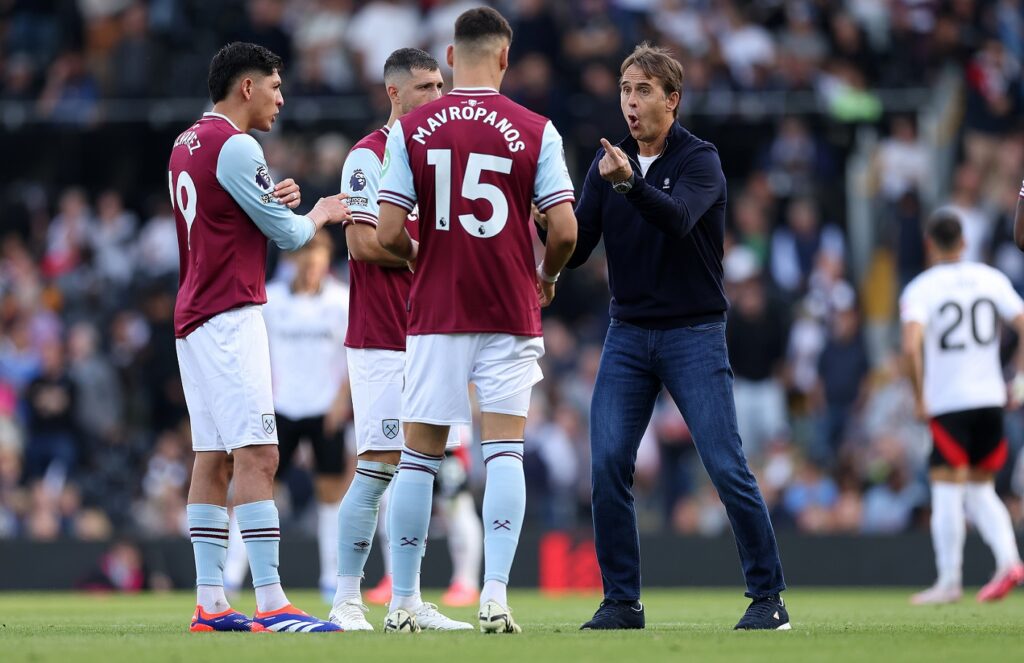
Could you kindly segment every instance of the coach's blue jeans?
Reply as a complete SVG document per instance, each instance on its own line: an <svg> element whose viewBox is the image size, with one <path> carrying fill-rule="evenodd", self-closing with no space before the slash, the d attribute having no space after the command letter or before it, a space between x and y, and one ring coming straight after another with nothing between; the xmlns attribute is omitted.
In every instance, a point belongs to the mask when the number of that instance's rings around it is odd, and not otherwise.
<svg viewBox="0 0 1024 663"><path fill-rule="evenodd" d="M741 448L732 390L733 375L728 359L723 322L664 330L649 330L612 319L605 341L591 407L592 501L596 549L607 599L634 600L640 597L640 551L632 488L637 450L662 386L666 387L687 422L702 461L725 506L736 539L749 597L756 598L782 591L785 585L775 537L765 503ZM688 569L688 573L699 574L700 569Z"/></svg>

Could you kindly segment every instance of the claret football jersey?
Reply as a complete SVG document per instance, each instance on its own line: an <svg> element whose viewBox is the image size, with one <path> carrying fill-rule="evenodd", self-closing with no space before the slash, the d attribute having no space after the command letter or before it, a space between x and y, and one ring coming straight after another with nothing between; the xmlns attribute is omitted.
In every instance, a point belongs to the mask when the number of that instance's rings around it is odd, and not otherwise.
<svg viewBox="0 0 1024 663"><path fill-rule="evenodd" d="M410 211L418 205L420 251L410 297L408 334L505 333L520 336L541 336L540 310L536 287L536 265L532 240L531 204L535 202L543 212L560 203L574 203L573 187L566 168L560 135L548 119L530 111L490 88L460 88L403 116L391 129L384 159L379 199Z"/></svg>

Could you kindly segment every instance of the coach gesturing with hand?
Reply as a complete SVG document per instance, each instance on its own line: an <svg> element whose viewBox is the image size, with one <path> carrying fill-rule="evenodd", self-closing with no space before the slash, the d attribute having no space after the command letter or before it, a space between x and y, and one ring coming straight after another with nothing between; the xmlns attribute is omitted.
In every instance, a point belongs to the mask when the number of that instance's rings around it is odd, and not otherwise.
<svg viewBox="0 0 1024 663"><path fill-rule="evenodd" d="M703 462L727 510L737 542L751 605L736 627L742 629L789 629L789 619L779 594L785 587L775 537L764 501L744 456L738 433L725 335L726 299L721 285L726 187L716 147L692 135L676 121L682 86L683 69L666 50L640 45L621 66L620 98L630 135L616 146L604 140L587 176L576 211L579 238L568 267L583 265L602 236L605 240L611 295L611 318L593 396L590 420L593 488L592 499L596 545L604 586L604 602L583 629L644 628L644 613L640 598L640 553L632 486L636 453L661 388L666 387L688 423ZM543 230L545 219L538 214L537 221Z"/></svg>

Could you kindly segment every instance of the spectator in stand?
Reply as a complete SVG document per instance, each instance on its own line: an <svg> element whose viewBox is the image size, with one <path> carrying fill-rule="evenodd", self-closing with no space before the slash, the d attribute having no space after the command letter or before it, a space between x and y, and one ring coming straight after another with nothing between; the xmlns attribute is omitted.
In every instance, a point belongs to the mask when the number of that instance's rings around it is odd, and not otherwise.
<svg viewBox="0 0 1024 663"><path fill-rule="evenodd" d="M753 251L738 245L725 256L724 265L727 294L731 302L729 322L726 328L730 361L735 375L734 392L739 432L747 458L758 458L770 441L784 436L787 430L785 393L780 380L790 326L783 305L771 300L766 290L761 271Z"/></svg>
<svg viewBox="0 0 1024 663"><path fill-rule="evenodd" d="M834 467L845 433L854 413L865 397L865 381L870 367L860 328L859 315L853 293L848 290L846 295L840 295L834 303L835 312L831 321L829 334L819 358L818 366L819 384L817 391L819 401L822 405L818 439L813 456L823 467Z"/></svg>
<svg viewBox="0 0 1024 663"><path fill-rule="evenodd" d="M123 424L124 411L121 387L116 373L107 358L100 353L98 333L95 326L88 322L80 322L70 328L68 335L68 355L70 362L68 375L73 385L76 396L73 415L76 429L80 431L87 442L95 443L118 435Z"/></svg>
<svg viewBox="0 0 1024 663"><path fill-rule="evenodd" d="M90 210L86 193L83 189L75 187L64 191L60 197L58 214L54 217L46 231L46 251L42 266L44 275L52 277L67 273L77 265L90 237L93 233L94 219Z"/></svg>
<svg viewBox="0 0 1024 663"><path fill-rule="evenodd" d="M842 258L845 251L845 244L842 233L838 228L830 224L822 226L819 219L816 201L810 198L803 197L791 200L786 211L787 224L775 230L772 237L771 252L771 273L776 285L785 293L791 296L799 295L806 291L812 271L820 252Z"/></svg>
<svg viewBox="0 0 1024 663"><path fill-rule="evenodd" d="M314 66L319 73L325 86L334 93L351 91L355 89L357 80L352 63L352 59L346 37L352 17L353 0L317 0L299 17L294 34L294 41L299 51L299 65L303 70L307 66Z"/></svg>
<svg viewBox="0 0 1024 663"><path fill-rule="evenodd" d="M1002 42L995 38L989 38L974 56L965 71L967 86L964 146L968 162L980 170L979 176L984 180L995 162L1003 136L1011 130L1017 119L1021 93L1020 74L1020 63L1007 52Z"/></svg>
<svg viewBox="0 0 1024 663"><path fill-rule="evenodd" d="M63 347L58 343L49 343L41 349L41 373L27 385L25 397L28 409L28 442L25 452L25 475L27 479L37 479L52 470L59 476L66 476L74 470L81 455L80 442L74 420L76 397L74 385L69 377Z"/></svg>
<svg viewBox="0 0 1024 663"><path fill-rule="evenodd" d="M915 123L912 117L904 115L895 115L890 120L889 135L881 141L875 153L872 171L873 188L879 192L884 202L889 205L896 205L906 194L926 191L932 174L932 167L926 147L918 137Z"/></svg>
<svg viewBox="0 0 1024 663"><path fill-rule="evenodd" d="M354 17L347 30L347 42L354 51L357 69L360 73L361 83L367 87L382 87L384 64L391 53L400 48L422 46L425 38L417 3L412 0L373 0L364 6Z"/></svg>
<svg viewBox="0 0 1024 663"><path fill-rule="evenodd" d="M740 88L756 90L766 87L773 66L776 60L776 49L773 37L767 29L750 21L741 3L728 3L725 9L726 24L718 35L719 48L734 81Z"/></svg>
<svg viewBox="0 0 1024 663"><path fill-rule="evenodd" d="M151 215L144 225L136 243L135 254L136 271L142 278L143 283L152 282L161 282L176 286L179 267L175 223L171 210L170 203L166 195L153 195L149 204Z"/></svg>
<svg viewBox="0 0 1024 663"><path fill-rule="evenodd" d="M792 197L811 197L815 192L820 182L827 181L831 174L831 162L825 150L819 143L804 121L795 117L786 117L781 121L774 139L769 146L764 157L764 169L767 173L771 186L776 197L786 199Z"/></svg>
<svg viewBox="0 0 1024 663"><path fill-rule="evenodd" d="M125 209L121 195L117 190L110 189L104 192L97 198L96 204L97 210L96 221L87 239L92 249L95 268L107 291L113 293L123 290L132 279L134 264L132 257L132 248L135 242L138 222L134 213Z"/></svg>
<svg viewBox="0 0 1024 663"><path fill-rule="evenodd" d="M58 124L85 126L93 124L98 118L100 92L98 83L86 67L84 56L81 52L69 51L62 55L50 66L46 83L38 102L38 110L42 116Z"/></svg>
<svg viewBox="0 0 1024 663"><path fill-rule="evenodd" d="M960 217L965 245L963 259L967 261L984 262L993 229L994 222L990 212L986 207L982 194L983 183L980 168L974 163L970 161L960 164L955 173L952 194L948 202Z"/></svg>

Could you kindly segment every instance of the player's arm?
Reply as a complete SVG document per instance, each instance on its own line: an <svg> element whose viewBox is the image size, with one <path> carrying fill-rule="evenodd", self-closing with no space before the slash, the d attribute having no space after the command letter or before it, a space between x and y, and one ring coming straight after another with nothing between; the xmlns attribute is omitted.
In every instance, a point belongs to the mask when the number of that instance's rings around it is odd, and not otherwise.
<svg viewBox="0 0 1024 663"><path fill-rule="evenodd" d="M416 197L413 176L405 143L403 128L399 119L393 125L388 138L381 178L380 191L378 195L379 211L377 231L377 238L380 245L397 258L405 262L415 263L419 244L412 239L405 226L406 217L416 204Z"/></svg>
<svg viewBox="0 0 1024 663"><path fill-rule="evenodd" d="M324 430L326 434L333 435L339 431L343 427L346 422L352 418L351 389L347 376L342 382L336 395L324 418Z"/></svg>
<svg viewBox="0 0 1024 663"><path fill-rule="evenodd" d="M602 204L603 206L601 179L597 169L598 159L595 159L591 166L585 179L580 198L574 210L574 215L577 222L577 234L575 248L565 266L570 269L579 267L585 263L601 239L602 231ZM547 215L534 204L534 218L541 241L546 244L548 237L549 220Z"/></svg>
<svg viewBox="0 0 1024 663"><path fill-rule="evenodd" d="M321 199L307 215L297 215L276 197L262 151L255 139L247 134L237 134L228 139L223 145L218 159L216 176L218 181L262 232L282 250L295 250L309 241L318 229L328 224L340 222L351 216L342 195Z"/></svg>
<svg viewBox="0 0 1024 663"><path fill-rule="evenodd" d="M534 204L539 214L545 215L547 229L544 257L537 270L538 295L542 307L550 304L555 294L555 282L573 254L577 239L578 230L576 217L572 205L574 201L573 187L564 158L562 140L552 123L548 122L543 133L534 185Z"/></svg>
<svg viewBox="0 0 1024 663"><path fill-rule="evenodd" d="M376 229L379 221L379 208L377 199L381 174L381 164L376 155L370 149L361 148L351 151L343 167L340 191L348 195L347 202L352 214L351 220L344 222L346 241L351 258L357 261L364 262L386 267L404 267L405 263L384 249L377 239Z"/></svg>
<svg viewBox="0 0 1024 663"><path fill-rule="evenodd" d="M1014 240L1016 245L1020 250L1024 251L1024 182L1022 186L1017 203L1014 220Z"/></svg>
<svg viewBox="0 0 1024 663"><path fill-rule="evenodd" d="M923 354L924 326L918 321L908 321L902 325L902 347L909 377L911 381L915 402L915 413L919 419L925 420L926 414L923 392L923 377L924 363Z"/></svg>

